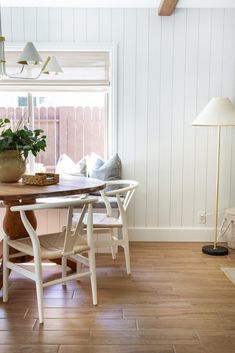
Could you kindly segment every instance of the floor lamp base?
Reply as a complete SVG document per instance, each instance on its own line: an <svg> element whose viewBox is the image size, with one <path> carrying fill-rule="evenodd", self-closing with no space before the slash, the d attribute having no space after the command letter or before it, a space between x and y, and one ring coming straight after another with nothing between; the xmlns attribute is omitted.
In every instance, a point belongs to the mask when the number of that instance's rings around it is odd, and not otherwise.
<svg viewBox="0 0 235 353"><path fill-rule="evenodd" d="M208 255L217 256L224 256L228 254L228 249L225 247L220 246L216 246L216 248L214 248L214 245L207 245L202 247L202 252Z"/></svg>

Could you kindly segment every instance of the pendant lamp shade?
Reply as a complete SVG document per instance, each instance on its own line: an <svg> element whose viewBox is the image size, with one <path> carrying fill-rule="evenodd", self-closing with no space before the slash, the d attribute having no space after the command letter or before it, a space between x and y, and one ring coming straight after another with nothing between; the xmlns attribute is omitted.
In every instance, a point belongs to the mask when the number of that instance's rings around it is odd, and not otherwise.
<svg viewBox="0 0 235 353"><path fill-rule="evenodd" d="M25 46L21 55L18 61L19 64L28 65L37 65L43 62L43 60L32 42L28 42Z"/></svg>
<svg viewBox="0 0 235 353"><path fill-rule="evenodd" d="M42 73L46 74L55 73L53 74L63 73L63 71L55 56L51 56L53 57L48 57L44 66L42 70Z"/></svg>
<svg viewBox="0 0 235 353"><path fill-rule="evenodd" d="M200 113L193 122L192 125L195 126L235 126L235 108L229 98L217 97L219 98L212 98L208 104L206 106Z"/></svg>

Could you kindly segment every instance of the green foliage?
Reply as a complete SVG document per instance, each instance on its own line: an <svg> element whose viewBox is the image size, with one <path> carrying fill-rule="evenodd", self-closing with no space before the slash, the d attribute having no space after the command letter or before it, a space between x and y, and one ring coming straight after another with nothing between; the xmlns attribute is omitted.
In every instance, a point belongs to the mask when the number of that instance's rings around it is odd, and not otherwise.
<svg viewBox="0 0 235 353"><path fill-rule="evenodd" d="M2 130L0 133L0 152L8 150L17 150L20 154L24 156L25 160L27 158L30 150L35 157L41 150L45 152L46 144L46 137L43 130L39 129L31 130L26 127L20 128L19 124L14 132L8 125L10 122L10 120L6 118L7 119L0 118L0 127Z"/></svg>

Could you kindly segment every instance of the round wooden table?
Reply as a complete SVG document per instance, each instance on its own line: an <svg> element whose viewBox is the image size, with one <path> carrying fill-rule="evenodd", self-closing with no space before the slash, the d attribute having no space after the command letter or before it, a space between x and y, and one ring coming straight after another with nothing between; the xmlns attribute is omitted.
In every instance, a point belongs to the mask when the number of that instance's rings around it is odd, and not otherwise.
<svg viewBox="0 0 235 353"><path fill-rule="evenodd" d="M36 202L36 199L43 198L64 196L96 192L105 188L105 183L102 181L90 178L74 176L60 177L60 181L58 184L46 186L38 186L26 185L21 182L13 183L0 183L0 198L4 203L6 210L5 216L3 222L4 233L13 239L29 236L22 223L19 212L11 212L10 208L14 205L25 204L31 204ZM35 230L36 229L37 223L35 215L32 211L28 211L26 214ZM2 242L0 242L0 257L2 254ZM1 286L1 274L0 272L0 288Z"/></svg>

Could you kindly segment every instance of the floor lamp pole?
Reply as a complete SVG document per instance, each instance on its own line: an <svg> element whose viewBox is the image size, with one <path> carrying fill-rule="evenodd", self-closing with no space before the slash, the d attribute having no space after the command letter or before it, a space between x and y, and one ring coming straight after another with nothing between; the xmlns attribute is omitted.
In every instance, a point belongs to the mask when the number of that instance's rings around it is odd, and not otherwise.
<svg viewBox="0 0 235 353"><path fill-rule="evenodd" d="M217 160L216 179L216 198L215 211L215 215L214 238L214 249L216 249L217 240L218 230L218 214L219 196L219 191L220 173L220 154L221 136L221 126L218 126L217 145Z"/></svg>
<svg viewBox="0 0 235 353"><path fill-rule="evenodd" d="M219 196L219 191L220 171L220 155L221 135L221 127L219 124L218 128L217 143L217 159L216 180L216 196L215 211L215 215L214 236L214 244L212 245L207 245L202 248L203 252L209 255L220 256L226 255L228 254L228 250L226 247L218 246L217 247L218 227L218 216Z"/></svg>

